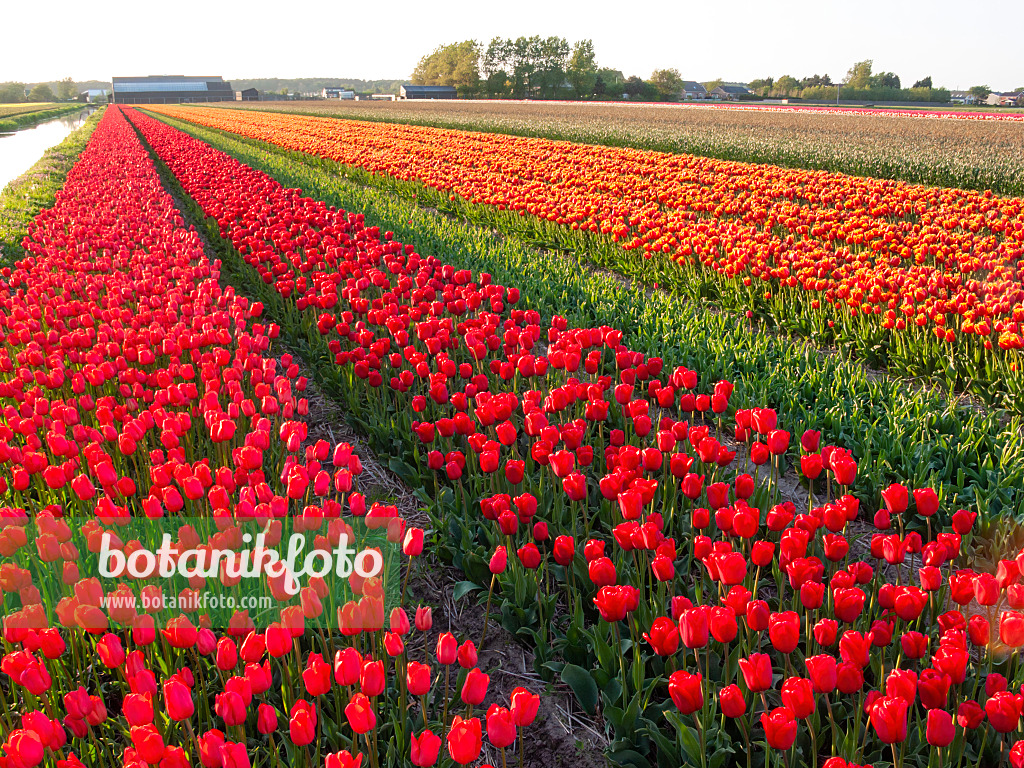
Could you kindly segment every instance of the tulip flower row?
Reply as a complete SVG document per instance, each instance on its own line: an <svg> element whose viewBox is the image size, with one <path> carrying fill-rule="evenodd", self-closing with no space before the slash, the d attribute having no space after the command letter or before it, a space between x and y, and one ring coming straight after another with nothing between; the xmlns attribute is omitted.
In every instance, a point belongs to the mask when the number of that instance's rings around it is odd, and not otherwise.
<svg viewBox="0 0 1024 768"><path fill-rule="evenodd" d="M764 315L790 331L809 335L824 343L851 344L869 358L915 375L945 375L951 357L957 386L971 385L995 397L983 383L1017 378L1015 356L1007 353L1020 347L1021 287L1011 268L1024 239L1019 219L1022 201L974 192L918 186L826 173L749 165L677 155L431 128L224 109L165 107L163 113L335 161L404 183L412 182L444 195L443 206L456 208L462 203L488 210L510 230L526 214L586 236L572 240L613 265L627 256L602 246L614 240L628 252L668 258L670 262L651 266L652 279L696 293L707 284L733 307Z"/></svg>
<svg viewBox="0 0 1024 768"><path fill-rule="evenodd" d="M1024 594L1017 560L1003 560L996 576L955 567L976 515L957 510L948 529L932 527L941 499L935 489L890 485L867 516L847 490L856 483L856 463L842 447L822 446L817 432L807 431L796 446L768 407L730 412L728 381L700 394L695 373L630 351L615 328L572 329L557 315L545 329L538 314L514 309L519 292L421 255L349 214L323 207L186 134L132 110L131 118L210 226L252 290L285 320L284 330L316 350L323 376L337 383L367 426L411 462L407 476L428 491L437 529L448 534L449 555L486 594L486 612L499 599L501 623L531 644L541 670L560 675L590 711L600 709L613 740L609 756L618 763L645 756L663 764L783 761L794 755L806 763L884 760L912 764L933 749L993 762L1004 748L1018 761L1024 748L1011 745L1023 702L1014 650L1024 643ZM806 511L782 496L778 479L794 453L807 491Z"/></svg>
<svg viewBox="0 0 1024 768"><path fill-rule="evenodd" d="M652 107L673 110L701 110L706 109L782 113L798 112L809 114L834 115L865 115L877 117L966 120L971 121L997 121L1024 122L1024 114L1017 112L990 112L949 109L925 109L903 108L896 109L789 105L784 106L774 105L723 103L676 103L654 102L591 102L544 100L545 105L588 106L603 109L611 107L629 109ZM506 105L516 104L533 105L536 101L503 99L491 103Z"/></svg>
<svg viewBox="0 0 1024 768"><path fill-rule="evenodd" d="M179 613L159 627L144 598L162 584L156 576L117 580L89 575L101 533L108 533L124 556L136 553L139 541L120 541L130 518L216 521L209 539L183 525L170 548L171 557L184 550L232 543L247 520L275 527L287 516L309 531L323 531L318 548L363 517L412 558L423 551L423 530L408 528L383 504L370 507L355 489L362 465L349 445L307 441L305 381L289 355L267 356L279 328L261 321L262 306L219 286L220 262L207 258L196 230L186 228L139 138L118 109L106 113L51 209L41 212L23 242L25 254L1 286L0 396L3 400L0 566L4 645L0 668L0 763L9 767L143 766L231 768L288 763L346 768L363 765L436 765L444 743L449 758L462 765L478 761L484 730L493 748L505 751L535 719L541 700L521 687L485 710L490 677L478 668L474 644L443 632L430 654L431 611L417 608L414 626L400 604L386 617L387 586L378 579L348 580L360 598L323 617L328 581L314 578L295 597L279 593L269 616L237 611L223 627L185 598ZM193 576L189 591L194 598L218 578ZM81 550L73 542L77 532L88 542Z"/></svg>

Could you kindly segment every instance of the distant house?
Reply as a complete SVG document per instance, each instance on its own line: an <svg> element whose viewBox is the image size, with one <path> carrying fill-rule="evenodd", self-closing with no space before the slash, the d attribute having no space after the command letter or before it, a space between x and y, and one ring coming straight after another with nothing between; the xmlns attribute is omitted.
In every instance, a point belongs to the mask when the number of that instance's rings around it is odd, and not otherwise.
<svg viewBox="0 0 1024 768"><path fill-rule="evenodd" d="M457 99L457 89L453 86L429 86L405 84L400 87L400 99Z"/></svg>
<svg viewBox="0 0 1024 768"><path fill-rule="evenodd" d="M701 83L693 81L683 81L683 97L685 100L708 99L708 93L706 89Z"/></svg>
<svg viewBox="0 0 1024 768"><path fill-rule="evenodd" d="M235 91L235 101L257 101L260 99L258 89L254 88Z"/></svg>
<svg viewBox="0 0 1024 768"><path fill-rule="evenodd" d="M78 101L88 103L95 103L101 101L105 101L108 93L108 90L98 89L88 89L80 93L78 97Z"/></svg>
<svg viewBox="0 0 1024 768"><path fill-rule="evenodd" d="M322 89L321 94L322 98L331 99L354 100L356 92L338 87L329 87Z"/></svg>
<svg viewBox="0 0 1024 768"><path fill-rule="evenodd" d="M1000 104L1001 106L1018 107L1024 107L1024 91L1018 92L1009 92L1002 94L1002 98Z"/></svg>
<svg viewBox="0 0 1024 768"><path fill-rule="evenodd" d="M750 95L750 91L746 87L739 85L722 85L715 88L711 93L712 97L722 100L735 100L745 95Z"/></svg>
<svg viewBox="0 0 1024 768"><path fill-rule="evenodd" d="M950 101L951 103L968 105L976 103L977 99L968 91L955 90L950 92Z"/></svg>

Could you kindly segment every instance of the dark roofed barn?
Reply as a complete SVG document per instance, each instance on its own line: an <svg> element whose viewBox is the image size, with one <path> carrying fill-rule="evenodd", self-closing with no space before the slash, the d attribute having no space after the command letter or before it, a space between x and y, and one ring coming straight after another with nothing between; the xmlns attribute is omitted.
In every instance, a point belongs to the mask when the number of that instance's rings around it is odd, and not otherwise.
<svg viewBox="0 0 1024 768"><path fill-rule="evenodd" d="M453 86L433 86L411 85L402 85L400 89L400 98L405 99L457 99L457 89Z"/></svg>
<svg viewBox="0 0 1024 768"><path fill-rule="evenodd" d="M737 85L722 85L715 88L711 93L715 98L730 100L734 100L746 95L750 95L750 91L745 87Z"/></svg>
<svg viewBox="0 0 1024 768"><path fill-rule="evenodd" d="M213 102L236 100L230 83L219 77L161 76L148 76L144 77L112 77L112 102L118 104Z"/></svg>

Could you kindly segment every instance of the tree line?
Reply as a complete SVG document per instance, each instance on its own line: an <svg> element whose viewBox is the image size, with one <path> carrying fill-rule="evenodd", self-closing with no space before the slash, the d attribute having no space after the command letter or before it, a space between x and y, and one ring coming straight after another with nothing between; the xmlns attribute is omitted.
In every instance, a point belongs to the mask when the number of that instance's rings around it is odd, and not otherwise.
<svg viewBox="0 0 1024 768"><path fill-rule="evenodd" d="M81 91L90 88L96 88L109 87L109 84L95 83L77 83L70 77L58 81L37 83L30 86L20 82L8 82L0 83L0 103L25 103L71 101L76 99Z"/></svg>
<svg viewBox="0 0 1024 768"><path fill-rule="evenodd" d="M454 85L461 97L518 98L619 98L623 95L645 101L675 101L683 98L683 78L676 68L657 69L646 79L637 76L625 77L621 71L598 66L592 40L586 39L570 44L565 38L533 36L513 39L496 37L486 45L470 40L440 46L420 60L410 79L414 85ZM798 79L789 75L756 79L748 85L752 97L827 100L834 99L949 102L950 93L947 89L934 87L931 76L919 79L908 88L903 87L900 77L891 71L874 72L872 59L854 63L840 83L834 82L827 73ZM986 86L976 86L970 92L982 102L990 91ZM719 79L701 83L709 94L724 82Z"/></svg>

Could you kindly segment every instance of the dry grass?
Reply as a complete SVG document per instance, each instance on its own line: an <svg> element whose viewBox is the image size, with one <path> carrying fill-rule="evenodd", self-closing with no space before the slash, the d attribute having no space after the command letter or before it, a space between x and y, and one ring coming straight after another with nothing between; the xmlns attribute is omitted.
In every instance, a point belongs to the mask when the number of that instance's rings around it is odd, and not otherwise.
<svg viewBox="0 0 1024 768"><path fill-rule="evenodd" d="M609 103L517 103L460 101L414 102L313 102L265 102L216 105L246 109L291 111L327 116L419 124L462 129L556 138L587 143L627 146L742 161L836 171L850 174L972 189L988 189L1005 194L1024 194L1024 122L930 119L805 111L775 112L709 108L681 108L671 105L632 105Z"/></svg>

